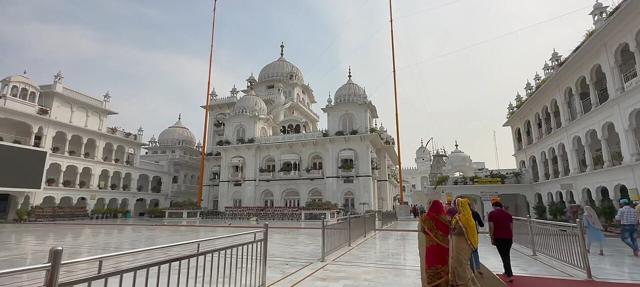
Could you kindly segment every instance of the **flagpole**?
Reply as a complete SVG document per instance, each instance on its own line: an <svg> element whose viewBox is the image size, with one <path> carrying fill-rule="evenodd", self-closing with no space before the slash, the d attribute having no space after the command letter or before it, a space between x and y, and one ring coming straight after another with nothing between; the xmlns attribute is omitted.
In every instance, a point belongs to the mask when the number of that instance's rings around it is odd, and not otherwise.
<svg viewBox="0 0 640 287"><path fill-rule="evenodd" d="M206 100L205 111L204 116L203 139L201 150L201 156L199 169L198 186L197 203L198 207L202 207L204 173L206 157L207 140L209 111L211 100L211 83L213 60L214 35L215 31L215 22L216 14L217 0L213 0L213 11L211 31L210 51L209 58L208 77L207 81Z"/></svg>
<svg viewBox="0 0 640 287"><path fill-rule="evenodd" d="M392 4L392 0L389 0L390 29L391 39L392 60L393 68L393 85L394 91L395 109L396 131L396 139L398 154L398 164L400 191L400 204L403 205L404 203L404 195L403 176L402 169L401 150L400 131L399 118L398 101L397 86L396 69L395 48L393 28L393 19Z"/></svg>

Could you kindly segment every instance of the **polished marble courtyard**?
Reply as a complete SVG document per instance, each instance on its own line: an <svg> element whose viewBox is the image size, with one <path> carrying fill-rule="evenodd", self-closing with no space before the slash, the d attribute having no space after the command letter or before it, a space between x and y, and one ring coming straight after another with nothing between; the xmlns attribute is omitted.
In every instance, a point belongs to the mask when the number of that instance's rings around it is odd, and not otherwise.
<svg viewBox="0 0 640 287"><path fill-rule="evenodd" d="M416 233L404 231L378 231L348 247L343 248L330 255L324 262L320 262L320 231L315 223L302 224L298 223L273 224L282 228L271 228L269 239L268 283L272 286L420 286ZM160 221L121 221L116 224L110 221L43 224L0 224L0 245L13 247L0 249L0 269L36 264L46 261L48 249L52 246L63 246L65 260L175 242L221 235L244 231L247 227L239 228L238 223L231 223L231 226L219 227L224 222L202 222L198 225L178 225L180 221L164 224ZM631 255L617 238L608 238L605 250L606 256L591 256L592 267L596 280L640 283L640 272L636 271L640 263L640 259ZM519 275L574 279L584 279L584 275L569 267L562 265L542 256L530 256L527 249L515 247L512 253L513 271ZM494 273L502 273L502 266L495 248L489 244L487 236L482 236L480 250L481 261ZM415 222L397 222L388 228L406 230L415 229Z"/></svg>

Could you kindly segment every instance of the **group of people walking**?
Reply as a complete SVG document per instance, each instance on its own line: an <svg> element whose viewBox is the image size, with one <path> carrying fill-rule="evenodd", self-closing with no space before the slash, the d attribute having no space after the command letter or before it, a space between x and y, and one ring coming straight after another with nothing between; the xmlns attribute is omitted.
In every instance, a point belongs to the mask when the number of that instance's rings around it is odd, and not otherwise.
<svg viewBox="0 0 640 287"><path fill-rule="evenodd" d="M620 207L615 218L620 224L621 240L631 248L634 256L640 256L640 250L636 239L637 225L640 224L640 204L634 209L630 200L628 199L620 199ZM604 254L603 246L605 238L603 231L604 229L595 210L590 206L584 206L583 223L586 230L586 240L587 250L590 254L592 244L594 243L598 244L599 250L599 255L603 256Z"/></svg>
<svg viewBox="0 0 640 287"><path fill-rule="evenodd" d="M466 286L470 287L481 286L476 276L482 276L478 251L479 238L478 233L478 227L485 227L481 215L472 209L470 201L464 198L458 198L446 206L440 200L433 200L425 214L420 216L420 225L423 236L424 252L421 266L423 266L422 287L435 287ZM512 241L512 218L499 201L495 200L491 203L494 209L488 216L489 226L492 244L496 246L504 263L505 273L508 281L513 281L510 260L510 252Z"/></svg>

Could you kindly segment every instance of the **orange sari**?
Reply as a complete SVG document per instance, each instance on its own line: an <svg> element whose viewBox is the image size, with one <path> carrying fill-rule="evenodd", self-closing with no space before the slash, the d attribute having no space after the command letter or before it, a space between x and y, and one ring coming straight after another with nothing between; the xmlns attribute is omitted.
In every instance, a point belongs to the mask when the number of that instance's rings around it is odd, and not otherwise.
<svg viewBox="0 0 640 287"><path fill-rule="evenodd" d="M449 270L448 266L449 248L449 222L442 202L434 199L428 211L421 219L422 231L425 236L426 245L425 252L425 268L427 279L427 287L447 287L449 284Z"/></svg>

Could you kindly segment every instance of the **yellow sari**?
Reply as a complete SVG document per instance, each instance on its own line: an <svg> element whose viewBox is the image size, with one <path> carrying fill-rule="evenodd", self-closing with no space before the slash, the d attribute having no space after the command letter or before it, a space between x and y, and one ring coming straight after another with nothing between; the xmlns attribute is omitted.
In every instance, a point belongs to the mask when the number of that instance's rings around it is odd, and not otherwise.
<svg viewBox="0 0 640 287"><path fill-rule="evenodd" d="M475 277L469 265L469 261L472 251L478 248L478 236L468 200L466 199L457 199L457 212L452 221L452 229L450 239L450 282L451 286L473 287L480 287L479 283Z"/></svg>

